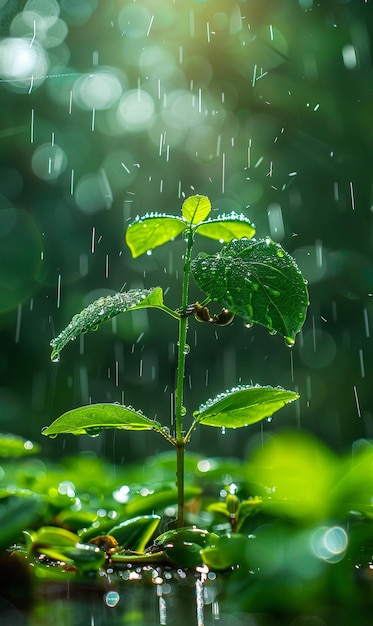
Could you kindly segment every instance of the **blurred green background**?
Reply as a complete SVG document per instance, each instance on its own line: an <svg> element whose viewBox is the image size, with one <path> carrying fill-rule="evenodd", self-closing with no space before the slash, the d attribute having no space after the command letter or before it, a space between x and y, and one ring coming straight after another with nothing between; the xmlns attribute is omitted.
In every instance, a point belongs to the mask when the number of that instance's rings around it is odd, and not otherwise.
<svg viewBox="0 0 373 626"><path fill-rule="evenodd" d="M311 303L307 320L293 350L259 326L246 330L238 319L226 329L190 322L185 405L190 412L211 396L240 382L279 385L300 391L301 400L282 411L272 422L225 434L207 428L194 435L190 448L208 454L245 456L252 442L283 426L305 428L337 450L348 450L355 439L373 436L373 416L371 407L373 274L372 211L373 78L371 52L373 9L369 0L205 0L104 0L0 0L0 430L39 440L46 454L55 455L88 448L120 461L158 452L164 444L151 434L107 433L96 440L68 437L48 442L39 432L61 413L81 404L105 401L125 402L168 425L173 404L176 328L157 310L135 312L107 323L95 334L86 334L64 351L59 364L50 363L50 342L79 310L100 296L135 287L164 286L168 306L179 307L182 240L162 247L149 256L132 260L123 238L127 221L150 210L178 213L184 198L195 193L208 195L217 210L243 212L256 224L258 238L268 234L294 255L309 284ZM197 242L196 249L217 250L215 242ZM193 287L195 301L201 296Z"/></svg>

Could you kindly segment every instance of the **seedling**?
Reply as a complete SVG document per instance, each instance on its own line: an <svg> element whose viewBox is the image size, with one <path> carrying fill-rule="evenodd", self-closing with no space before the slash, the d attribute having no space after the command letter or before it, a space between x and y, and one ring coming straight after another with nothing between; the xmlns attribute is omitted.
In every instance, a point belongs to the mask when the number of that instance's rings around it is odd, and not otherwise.
<svg viewBox="0 0 373 626"><path fill-rule="evenodd" d="M105 429L111 428L129 430L154 430L176 448L176 472L178 496L178 527L184 526L184 451L195 430L200 426L223 428L241 428L270 417L278 410L299 397L297 393L280 387L241 385L226 391L209 400L188 416L184 404L184 377L186 355L190 352L187 340L189 321L194 316L198 321L223 326L230 323L235 316L242 318L246 326L257 324L264 326L273 334L277 333L283 336L287 345L291 347L304 322L309 301L306 283L294 260L281 246L268 237L258 240L252 239L256 229L246 216L234 212L210 218L211 204L207 196L195 195L185 199L179 216L156 213L149 213L134 220L127 228L125 239L133 257L138 257L182 235L186 242L181 285L181 305L176 311L164 304L162 287L135 289L100 298L72 318L71 322L51 343L52 348L51 359L55 362L59 360L62 349L81 333L97 329L98 325L120 314L144 308L158 308L175 320L178 327L176 385L175 430L131 407L110 403L93 404L68 411L43 430L43 434L53 437L63 433L82 434L96 434ZM223 243L223 247L214 254L201 253L192 258L195 236L203 236ZM199 302L189 303L189 285L191 276L204 294ZM222 308L219 313L211 314L207 306L214 301Z"/></svg>

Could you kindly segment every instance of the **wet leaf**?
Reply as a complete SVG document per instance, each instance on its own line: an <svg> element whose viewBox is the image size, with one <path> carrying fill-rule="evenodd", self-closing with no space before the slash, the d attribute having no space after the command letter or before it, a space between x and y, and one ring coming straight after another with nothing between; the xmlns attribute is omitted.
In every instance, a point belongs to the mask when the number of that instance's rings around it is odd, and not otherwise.
<svg viewBox="0 0 373 626"><path fill-rule="evenodd" d="M194 527L184 527L166 531L157 537L154 542L157 548L162 548L166 545L171 543L174 545L180 545L186 542L192 542L199 545L201 548L216 540L218 536L214 533L209 532L205 529L201 529Z"/></svg>
<svg viewBox="0 0 373 626"><path fill-rule="evenodd" d="M168 531L157 537L154 543L157 549L161 548L172 561L180 567L190 567L194 568L202 565L202 561L201 552L202 548L215 542L219 537L214 533L211 533L203 529L199 529L194 527L187 527Z"/></svg>
<svg viewBox="0 0 373 626"><path fill-rule="evenodd" d="M116 539L120 545L127 549L139 552L143 552L148 543L159 525L161 518L159 515L146 515L142 516L138 516L134 518L128 519L116 525L109 530L108 534Z"/></svg>
<svg viewBox="0 0 373 626"><path fill-rule="evenodd" d="M245 237L249 239L255 234L255 227L246 216L233 212L229 214L224 214L215 218L210 219L198 225L195 230L200 235L226 243L231 241L236 238L239 239Z"/></svg>
<svg viewBox="0 0 373 626"><path fill-rule="evenodd" d="M157 422L148 418L131 408L117 404L103 403L84 406L69 411L60 416L48 427L42 430L42 434L48 436L55 436L62 433L78 435L85 434L92 436L98 435L102 430L112 428L130 430L161 430L161 425Z"/></svg>
<svg viewBox="0 0 373 626"><path fill-rule="evenodd" d="M147 252L150 252L156 248L172 240L182 233L187 226L187 222L181 217L158 213L149 213L142 217L139 217L129 225L126 231L125 238L126 243L130 249L133 259Z"/></svg>
<svg viewBox="0 0 373 626"><path fill-rule="evenodd" d="M31 526L45 513L46 507L45 501L41 496L29 491L23 490L22 495L8 495L0 498L0 549L5 549L15 542L24 529ZM18 494L22 491L18 489Z"/></svg>
<svg viewBox="0 0 373 626"><path fill-rule="evenodd" d="M0 434L0 457L6 458L9 457L17 457L35 454L40 451L40 446L31 441L15 435L11 434Z"/></svg>
<svg viewBox="0 0 373 626"><path fill-rule="evenodd" d="M106 557L105 552L96 546L92 545L77 543L76 545L67 548L61 551L64 559L71 559L78 571L84 573L95 572L105 563Z"/></svg>
<svg viewBox="0 0 373 626"><path fill-rule="evenodd" d="M253 540L242 534L234 534L225 536L218 537L213 545L207 546L201 550L201 556L205 564L212 570L224 570L236 566L245 566L249 565L246 555L250 544Z"/></svg>
<svg viewBox="0 0 373 626"><path fill-rule="evenodd" d="M132 517L133 516L149 513L156 511L160 512L167 507L175 505L176 508L177 498L177 491L176 487L163 484L160 484L159 487L153 485L154 492L150 492L146 495L141 495L141 493L135 494L131 499L126 506L126 514ZM185 502L201 494L201 488L186 485L184 490Z"/></svg>
<svg viewBox="0 0 373 626"><path fill-rule="evenodd" d="M52 361L59 361L60 353L67 343L75 339L82 333L92 330L96 330L100 324L122 313L142 308L154 307L163 309L163 290L159 287L148 289L133 289L126 292L120 292L110 296L100 298L74 316L66 328L55 338L49 343L52 347L51 358Z"/></svg>
<svg viewBox="0 0 373 626"><path fill-rule="evenodd" d="M195 195L187 198L184 202L182 206L182 216L189 224L193 225L203 221L208 215L211 211L211 203L208 197L201 195Z"/></svg>
<svg viewBox="0 0 373 626"><path fill-rule="evenodd" d="M73 507L77 505L75 503L72 508L64 509L55 517L55 522L60 525L67 529L72 531L76 531L82 528L91 524L95 521L97 517L97 513L92 511L84 510L75 510Z"/></svg>
<svg viewBox="0 0 373 626"><path fill-rule="evenodd" d="M27 534L26 536L29 550L37 544L48 546L75 546L75 544L79 542L79 537L74 533L66 529L54 526L42 526L37 530Z"/></svg>
<svg viewBox="0 0 373 626"><path fill-rule="evenodd" d="M105 552L96 546L80 543L79 538L77 535L65 529L52 526L44 526L37 530L30 533L25 533L28 551L33 556L44 555L50 559L70 565L74 565L80 572L94 571L98 569L106 560Z"/></svg>
<svg viewBox="0 0 373 626"><path fill-rule="evenodd" d="M284 336L289 346L294 343L296 334L301 328L304 322L308 305L308 294L305 282L293 258L278 244L269 239L252 241L245 238L227 243L221 251L213 255L201 253L192 262L192 273L199 287L207 294L210 299L218 302L237 315L243 317L247 323L257 323Z"/></svg>
<svg viewBox="0 0 373 626"><path fill-rule="evenodd" d="M242 386L230 390L220 394L205 404L200 406L198 411L194 415L197 422L208 426L231 428L238 428L253 424L271 416L278 410L287 404L299 398L297 393L278 387L274 388L270 386Z"/></svg>

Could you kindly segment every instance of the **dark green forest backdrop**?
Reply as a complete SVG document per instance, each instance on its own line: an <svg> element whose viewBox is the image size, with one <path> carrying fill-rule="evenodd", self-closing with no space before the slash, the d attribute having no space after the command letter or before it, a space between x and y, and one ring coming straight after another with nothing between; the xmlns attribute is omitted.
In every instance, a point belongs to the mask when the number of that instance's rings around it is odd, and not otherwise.
<svg viewBox="0 0 373 626"><path fill-rule="evenodd" d="M188 410L238 382L279 385L300 391L301 400L281 412L271 423L251 427L251 431L226 433L201 431L190 445L205 453L245 455L251 439L287 425L306 429L337 449L348 450L355 439L373 436L372 349L373 322L372 177L373 131L372 0L127 0L0 0L0 431L17 433L42 443L44 453L52 455L88 448L124 460L158 451L160 443L151 435L107 433L97 440L68 437L46 442L39 432L59 414L78 405L101 401L125 402L167 423L173 400L176 331L156 309L128 314L83 337L65 350L58 365L50 362L50 341L82 307L98 297L124 288L164 286L168 306L179 306L182 241L158 249L151 255L132 260L122 238L129 219L149 211L178 212L184 198L195 193L208 195L215 209L245 213L256 225L259 238L268 234L294 255L309 284L311 303L307 320L293 350L259 326L247 330L238 319L225 329L191 322L186 385ZM207 250L216 250L216 244L206 240Z"/></svg>

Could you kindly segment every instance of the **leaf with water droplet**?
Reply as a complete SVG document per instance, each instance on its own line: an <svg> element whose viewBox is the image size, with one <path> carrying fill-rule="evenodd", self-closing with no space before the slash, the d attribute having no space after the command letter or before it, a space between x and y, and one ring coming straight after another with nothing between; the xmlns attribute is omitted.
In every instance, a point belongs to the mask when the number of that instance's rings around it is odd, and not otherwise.
<svg viewBox="0 0 373 626"><path fill-rule="evenodd" d="M191 225L196 224L203 221L208 216L211 211L211 203L208 197L201 195L194 195L189 197L183 202L182 209L182 215L185 220Z"/></svg>
<svg viewBox="0 0 373 626"><path fill-rule="evenodd" d="M294 343L295 337L303 325L309 301L306 284L293 258L278 244L268 238L256 241L244 238L232 241L224 246L221 251L213 255L201 253L192 261L191 267L193 275L198 285L210 299L216 301L249 323L257 323L284 336L289 343Z"/></svg>
<svg viewBox="0 0 373 626"><path fill-rule="evenodd" d="M245 215L232 212L229 214L224 214L201 223L195 229L198 234L216 240L223 242L230 242L232 239L245 237L251 239L255 233L255 227Z"/></svg>
<svg viewBox="0 0 373 626"><path fill-rule="evenodd" d="M159 525L161 518L159 515L143 515L128 519L127 519L112 527L107 534L115 538L121 546L122 546L126 549L139 552L143 552L148 543Z"/></svg>
<svg viewBox="0 0 373 626"><path fill-rule="evenodd" d="M96 435L100 430L109 429L142 430L155 430L160 431L161 427L160 423L146 417L141 413L125 406L107 403L89 405L76 408L65 413L59 417L48 427L42 430L43 435L52 437L61 434L67 434L82 435L80 434Z"/></svg>
<svg viewBox="0 0 373 626"><path fill-rule="evenodd" d="M172 240L182 233L188 226L187 222L181 217L159 213L149 213L141 217L137 218L128 226L125 236L125 240L131 251L133 259L156 248Z"/></svg>
<svg viewBox="0 0 373 626"><path fill-rule="evenodd" d="M200 406L198 411L193 414L197 422L204 425L222 428L238 428L253 424L267 418L287 404L299 398L298 394L280 387L262 386L240 386L220 394L206 403Z"/></svg>
<svg viewBox="0 0 373 626"><path fill-rule="evenodd" d="M112 296L102 297L92 303L78 314L74 315L72 319L65 329L55 338L49 343L52 347L51 358L52 362L58 362L60 357L60 353L69 341L73 340L82 333L92 330L96 330L98 325L122 313L148 307L154 307L166 310L163 304L163 290L159 287L148 289L133 289L126 292L121 292L117 293Z"/></svg>

